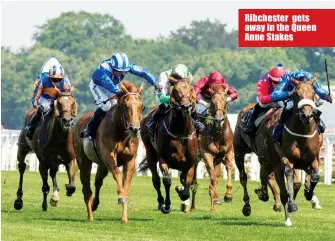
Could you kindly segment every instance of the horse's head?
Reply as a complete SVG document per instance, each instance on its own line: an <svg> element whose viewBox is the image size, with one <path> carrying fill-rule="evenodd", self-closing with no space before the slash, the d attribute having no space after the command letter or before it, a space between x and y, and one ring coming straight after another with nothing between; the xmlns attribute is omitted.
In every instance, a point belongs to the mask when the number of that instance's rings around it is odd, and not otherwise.
<svg viewBox="0 0 335 241"><path fill-rule="evenodd" d="M183 116L190 116L191 112L194 107L196 96L195 92L193 88L187 81L179 80L176 79L172 77L168 77L171 84L170 91L170 103L172 107L182 111Z"/></svg>
<svg viewBox="0 0 335 241"><path fill-rule="evenodd" d="M226 118L228 109L227 97L227 93L228 89L225 89L222 85L215 84L211 85L210 85L207 91L207 92L210 97L211 101L210 110L210 114L213 118L214 124L216 128L219 128L223 126L225 118Z"/></svg>
<svg viewBox="0 0 335 241"><path fill-rule="evenodd" d="M139 132L140 128L140 122L142 111L144 107L143 102L141 98L141 94L144 88L143 82L138 90L136 86L127 81L122 81L119 85L124 95L120 98L118 105L119 104L121 119L126 129L131 136L137 136Z"/></svg>
<svg viewBox="0 0 335 241"><path fill-rule="evenodd" d="M60 122L63 129L68 129L70 128L72 123L73 123L73 119L77 114L77 103L73 96L71 92L67 92L69 93L61 93L57 95L55 100L54 101L54 110L55 116L59 121Z"/></svg>
<svg viewBox="0 0 335 241"><path fill-rule="evenodd" d="M293 78L291 78L291 82L295 85L295 91L293 95L293 99L295 112L299 117L303 124L308 125L310 124L313 118L313 111L316 107L314 100L315 93L314 91L313 84L316 80L316 75L314 75L313 79L310 81L305 80L307 79L301 80L297 80Z"/></svg>

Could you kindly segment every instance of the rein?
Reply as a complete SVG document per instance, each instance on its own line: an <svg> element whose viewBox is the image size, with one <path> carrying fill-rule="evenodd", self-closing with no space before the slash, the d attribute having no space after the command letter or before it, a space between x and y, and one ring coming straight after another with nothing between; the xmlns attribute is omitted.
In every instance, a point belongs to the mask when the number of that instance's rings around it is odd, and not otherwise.
<svg viewBox="0 0 335 241"><path fill-rule="evenodd" d="M168 135L169 135L175 139L180 140L188 140L193 139L194 134L196 134L196 131L193 132L189 135L185 137L183 136L177 136L171 133L168 129L166 125L165 119L164 121L163 119L163 124L166 131Z"/></svg>

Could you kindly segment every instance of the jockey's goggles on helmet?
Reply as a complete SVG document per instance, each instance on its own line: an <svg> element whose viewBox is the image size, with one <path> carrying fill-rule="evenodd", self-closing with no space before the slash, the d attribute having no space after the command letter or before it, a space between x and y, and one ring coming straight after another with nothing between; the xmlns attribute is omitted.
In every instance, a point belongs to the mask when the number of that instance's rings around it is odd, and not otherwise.
<svg viewBox="0 0 335 241"><path fill-rule="evenodd" d="M113 70L113 74L117 76L117 77L122 76L123 76L128 72L124 71L121 71Z"/></svg>
<svg viewBox="0 0 335 241"><path fill-rule="evenodd" d="M60 83L62 80L62 78L51 78L51 81L54 83Z"/></svg>

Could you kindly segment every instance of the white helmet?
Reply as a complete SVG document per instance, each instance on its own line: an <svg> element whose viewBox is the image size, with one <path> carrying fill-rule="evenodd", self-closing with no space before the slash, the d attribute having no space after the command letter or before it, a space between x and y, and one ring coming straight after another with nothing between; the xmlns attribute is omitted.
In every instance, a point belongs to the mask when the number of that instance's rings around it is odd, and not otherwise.
<svg viewBox="0 0 335 241"><path fill-rule="evenodd" d="M113 69L117 71L124 72L128 72L130 70L128 57L127 56L125 53L121 52L116 52L118 53L114 53L111 58L111 64Z"/></svg>

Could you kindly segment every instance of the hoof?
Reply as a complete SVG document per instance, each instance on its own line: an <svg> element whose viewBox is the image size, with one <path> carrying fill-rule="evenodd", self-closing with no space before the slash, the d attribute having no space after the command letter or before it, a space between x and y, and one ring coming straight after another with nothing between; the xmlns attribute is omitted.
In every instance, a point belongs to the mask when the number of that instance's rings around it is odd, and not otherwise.
<svg viewBox="0 0 335 241"><path fill-rule="evenodd" d="M66 195L70 197L70 195L71 197L76 190L76 187L74 185L66 184L66 186L65 184L66 188L67 192L66 190Z"/></svg>
<svg viewBox="0 0 335 241"><path fill-rule="evenodd" d="M59 197L55 198L52 197L50 200L50 205L54 207L57 207L59 202Z"/></svg>
<svg viewBox="0 0 335 241"><path fill-rule="evenodd" d="M164 203L161 209L161 211L163 214L167 214L170 213L171 210L169 206L168 208Z"/></svg>
<svg viewBox="0 0 335 241"><path fill-rule="evenodd" d="M304 193L304 195L307 201L311 201L314 195L314 193L310 193L310 192L305 190Z"/></svg>
<svg viewBox="0 0 335 241"><path fill-rule="evenodd" d="M260 189L255 189L255 193L256 193L259 199L260 200L264 202L267 202L269 200L269 196L268 193L264 192L263 190L259 188Z"/></svg>
<svg viewBox="0 0 335 241"><path fill-rule="evenodd" d="M14 208L17 210L21 210L23 206L23 200L20 198L19 198L15 200L14 204Z"/></svg>
<svg viewBox="0 0 335 241"><path fill-rule="evenodd" d="M161 210L164 204L165 203L159 203L158 205L158 209L156 210Z"/></svg>
<svg viewBox="0 0 335 241"><path fill-rule="evenodd" d="M322 210L322 208L320 204L315 202L312 202L312 209L321 210Z"/></svg>
<svg viewBox="0 0 335 241"><path fill-rule="evenodd" d="M43 203L42 205L42 209L43 211L47 211L47 203Z"/></svg>
<svg viewBox="0 0 335 241"><path fill-rule="evenodd" d="M297 207L296 203L289 203L288 205L288 209L287 209L289 213L293 213L298 211L298 205Z"/></svg>
<svg viewBox="0 0 335 241"><path fill-rule="evenodd" d="M292 227L292 223L290 219L291 218L287 218L285 221L285 226L288 227Z"/></svg>
<svg viewBox="0 0 335 241"><path fill-rule="evenodd" d="M226 196L224 196L224 202L229 203L233 202L232 201L232 197Z"/></svg>
<svg viewBox="0 0 335 241"><path fill-rule="evenodd" d="M128 204L128 198L118 198L118 204Z"/></svg>
<svg viewBox="0 0 335 241"><path fill-rule="evenodd" d="M99 199L94 198L92 204L92 211L94 211L98 208L99 204Z"/></svg>
<svg viewBox="0 0 335 241"><path fill-rule="evenodd" d="M122 218L121 221L121 223L128 223L128 218Z"/></svg>
<svg viewBox="0 0 335 241"><path fill-rule="evenodd" d="M215 199L213 203L215 204L213 205L221 205L222 203L220 199Z"/></svg>
<svg viewBox="0 0 335 241"><path fill-rule="evenodd" d="M245 204L242 210L243 215L246 216L250 216L251 212L251 208L250 204Z"/></svg>
<svg viewBox="0 0 335 241"><path fill-rule="evenodd" d="M275 203L273 207L273 210L276 212L281 212L282 210L282 205L280 204Z"/></svg>
<svg viewBox="0 0 335 241"><path fill-rule="evenodd" d="M188 213L190 210L190 205L189 205L182 203L180 207L181 211L185 213Z"/></svg>

